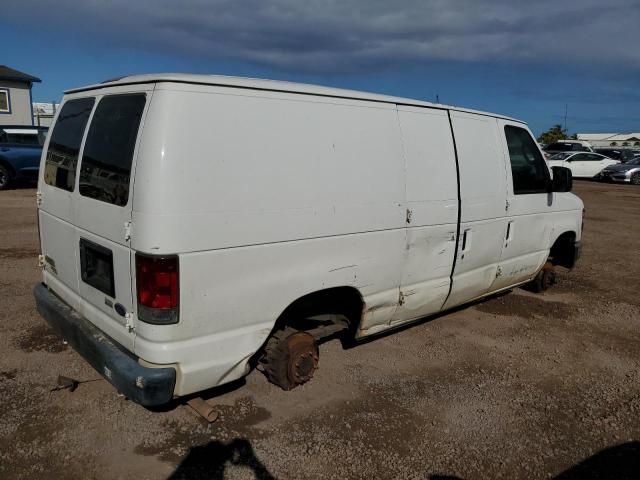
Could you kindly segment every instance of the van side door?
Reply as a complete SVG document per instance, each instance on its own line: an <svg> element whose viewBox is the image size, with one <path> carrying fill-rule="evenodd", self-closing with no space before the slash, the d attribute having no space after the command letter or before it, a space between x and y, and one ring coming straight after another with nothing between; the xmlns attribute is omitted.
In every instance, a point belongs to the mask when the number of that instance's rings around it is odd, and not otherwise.
<svg viewBox="0 0 640 480"><path fill-rule="evenodd" d="M445 304L445 308L450 308L482 296L488 293L496 277L506 226L506 173L502 151L500 147L495 118L478 114L450 111L458 160L460 203L461 210L455 262L452 274L452 286L450 294Z"/></svg>
<svg viewBox="0 0 640 480"><path fill-rule="evenodd" d="M491 290L494 291L509 287L528 280L534 276L547 259L552 226L550 215L554 208L554 194L550 192L550 173L543 156L531 133L524 124L497 119L498 129L500 133L504 160L508 171L507 191L508 205L507 213L508 221L503 240L504 244L498 273Z"/></svg>
<svg viewBox="0 0 640 480"><path fill-rule="evenodd" d="M448 114L446 110L399 106L398 113L402 136L406 176L407 222L406 243L400 293L401 301L391 321L393 324L421 317L440 311L449 292L451 270L455 253L458 215L458 197L455 152Z"/></svg>

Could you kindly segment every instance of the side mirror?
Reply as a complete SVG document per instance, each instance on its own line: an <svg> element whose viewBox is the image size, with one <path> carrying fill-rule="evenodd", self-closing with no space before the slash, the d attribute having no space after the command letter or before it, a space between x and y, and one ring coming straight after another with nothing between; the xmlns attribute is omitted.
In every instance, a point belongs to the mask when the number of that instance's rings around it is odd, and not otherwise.
<svg viewBox="0 0 640 480"><path fill-rule="evenodd" d="M556 166L551 168L553 176L551 187L551 192L570 192L572 189L572 174L571 170L565 167L558 167Z"/></svg>

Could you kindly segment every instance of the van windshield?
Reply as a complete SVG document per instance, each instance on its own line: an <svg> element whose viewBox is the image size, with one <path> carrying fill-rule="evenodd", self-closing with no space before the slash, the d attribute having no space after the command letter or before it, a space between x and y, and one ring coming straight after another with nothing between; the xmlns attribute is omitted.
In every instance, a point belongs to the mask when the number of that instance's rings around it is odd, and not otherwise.
<svg viewBox="0 0 640 480"><path fill-rule="evenodd" d="M131 166L140 122L146 99L145 94L108 95L99 102L90 125L83 153L80 171L79 190L81 195L123 207L128 201Z"/></svg>

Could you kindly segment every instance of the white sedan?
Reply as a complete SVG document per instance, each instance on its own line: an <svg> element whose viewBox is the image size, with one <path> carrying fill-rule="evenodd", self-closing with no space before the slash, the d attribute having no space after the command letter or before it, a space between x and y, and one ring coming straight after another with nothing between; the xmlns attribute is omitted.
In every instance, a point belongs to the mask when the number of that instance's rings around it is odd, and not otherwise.
<svg viewBox="0 0 640 480"><path fill-rule="evenodd" d="M568 152L566 153L557 153L551 156L547 161L549 167L559 166L568 168L572 171L572 176L578 178L592 178L597 176L606 167L620 163L620 162L600 154L588 152L576 152L574 153Z"/></svg>

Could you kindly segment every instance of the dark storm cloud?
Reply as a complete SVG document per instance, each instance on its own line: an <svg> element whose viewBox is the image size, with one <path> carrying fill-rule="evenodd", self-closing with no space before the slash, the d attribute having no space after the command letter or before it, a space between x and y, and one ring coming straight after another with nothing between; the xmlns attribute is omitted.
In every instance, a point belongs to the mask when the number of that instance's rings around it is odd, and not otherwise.
<svg viewBox="0 0 640 480"><path fill-rule="evenodd" d="M128 46L135 45L153 52L179 53L214 58L242 60L289 70L330 73L349 71L374 71L396 63L416 64L432 60L516 62L569 65L621 65L630 70L640 70L640 51L639 45L640 0L568 0L511 1L505 0L343 0L304 1L292 0L186 0L182 1L124 0L101 1L39 0L11 0L2 7L5 21L27 23L43 28L55 27L76 33L79 39Z"/></svg>

